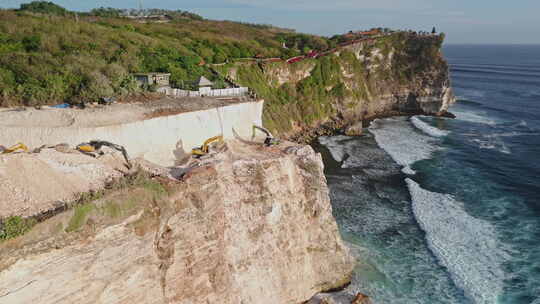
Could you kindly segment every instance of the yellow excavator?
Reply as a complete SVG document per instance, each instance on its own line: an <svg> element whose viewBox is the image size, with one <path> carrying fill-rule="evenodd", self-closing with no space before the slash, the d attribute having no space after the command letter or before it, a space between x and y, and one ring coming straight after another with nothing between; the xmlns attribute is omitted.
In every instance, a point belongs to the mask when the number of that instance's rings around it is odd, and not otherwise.
<svg viewBox="0 0 540 304"><path fill-rule="evenodd" d="M81 152L88 155L95 157L97 156L94 154L101 155L104 153L101 150L102 147L105 146L109 147L121 152L127 164L128 168L131 168L131 163L128 155L126 149L122 146L105 141L94 140L87 143L82 143L77 145L76 149Z"/></svg>
<svg viewBox="0 0 540 304"><path fill-rule="evenodd" d="M208 139L204 142L202 146L193 148L191 153L194 157L199 158L208 154L211 144L212 144L216 142L223 142L223 137L221 134L220 136L216 136Z"/></svg>
<svg viewBox="0 0 540 304"><path fill-rule="evenodd" d="M25 152L28 152L28 147L22 143L17 143L17 144L12 146L8 148L3 150L2 153L3 154L7 154L15 152L19 150L21 150Z"/></svg>

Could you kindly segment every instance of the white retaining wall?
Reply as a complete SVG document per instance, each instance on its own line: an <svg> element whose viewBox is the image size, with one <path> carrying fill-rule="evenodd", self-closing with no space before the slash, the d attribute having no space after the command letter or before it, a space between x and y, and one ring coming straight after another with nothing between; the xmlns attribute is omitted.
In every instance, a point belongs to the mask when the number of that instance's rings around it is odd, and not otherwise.
<svg viewBox="0 0 540 304"><path fill-rule="evenodd" d="M250 137L253 124L262 125L262 114L264 101L253 102L241 103L212 109L190 112L129 123L110 126L91 128L63 127L4 127L0 128L0 143L10 143L23 142L32 149L45 144L52 145L62 143L67 143L74 146L78 144L92 140L105 140L124 146L131 157L143 157L150 161L166 166L173 165L175 161L183 152L181 148L186 152L190 152L193 147L199 146L208 138L222 134L226 140L234 137L232 129L242 136Z"/></svg>

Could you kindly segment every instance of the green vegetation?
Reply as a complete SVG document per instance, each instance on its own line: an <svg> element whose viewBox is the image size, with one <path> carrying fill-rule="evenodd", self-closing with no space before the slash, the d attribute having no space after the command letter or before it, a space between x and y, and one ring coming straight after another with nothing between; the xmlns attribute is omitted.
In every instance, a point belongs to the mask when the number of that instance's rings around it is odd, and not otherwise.
<svg viewBox="0 0 540 304"><path fill-rule="evenodd" d="M223 84L223 79L213 74L204 64L231 62L240 58L252 58L257 55L265 57L284 57L301 52L295 48L283 49L281 41L286 40L304 49L326 47L325 38L291 33L291 31L270 26L224 21L205 20L198 15L183 11L148 10L144 11L126 11L109 8L99 8L87 13L72 13L50 2L38 1L22 5L19 10L0 10L0 106L36 105L69 102L91 101L101 97L113 96L122 97L140 93L140 89L131 74L139 72L170 72L173 86L186 89L194 89L198 78L203 75L213 81ZM149 15L148 19L127 18L142 13ZM165 19L158 22L151 21L153 14Z"/></svg>
<svg viewBox="0 0 540 304"><path fill-rule="evenodd" d="M23 4L21 4L19 11L23 12L27 12L47 14L53 15L64 16L71 13L64 8L51 2L43 1L34 1L34 2Z"/></svg>
<svg viewBox="0 0 540 304"><path fill-rule="evenodd" d="M352 51L342 48L338 56L334 54L314 59L307 59L294 64L272 63L257 65L236 65L238 83L253 89L261 98L265 99L264 124L277 133L288 133L296 125L310 126L322 122L343 112L343 109L352 109L380 93L391 93L392 88L396 88L400 85L410 85L415 83L415 79L435 69L436 74L446 69L445 63L439 53L443 37L437 36L424 37L405 32L396 32L379 38L372 43L366 43L358 53L364 59L360 61ZM278 85L276 75L294 75L308 73L307 77L300 79L289 78L287 82ZM234 65L221 66L219 72L227 75ZM372 65L369 70L367 64Z"/></svg>
<svg viewBox="0 0 540 304"><path fill-rule="evenodd" d="M49 2L33 2L17 10L0 10L0 106L35 105L87 101L110 96L123 97L143 93L131 74L142 72L171 72L171 86L184 89L196 89L199 77L204 76L212 80L217 88L225 87L224 76L234 68L237 82L252 89L265 100L264 122L269 128L278 132L289 132L297 122L307 126L340 114L344 108L355 109L363 101L401 85L413 84L425 73L430 70L445 68L445 63L439 54L444 35L436 36L419 35L412 32L396 32L389 29L376 29L380 37L355 52L341 49L338 57L335 53L315 59L306 59L293 64L278 62L256 62L255 58L288 58L314 51L334 50L339 44L363 37L362 33L352 33L328 38L299 33L266 25L223 21L204 20L201 16L184 11L148 10L143 11L98 8L86 13L71 13ZM284 84L276 75L301 75L309 71L307 77L290 78ZM371 61L358 60L357 54ZM219 75L214 74L210 66L217 70Z"/></svg>
<svg viewBox="0 0 540 304"><path fill-rule="evenodd" d="M167 192L163 185L150 177L148 173L140 170L134 174L123 178L110 184L106 189L99 191L93 191L86 193L82 193L77 201L71 203L72 209L66 212L66 218L67 226L64 230L64 225L61 220L51 221L54 225L53 233L72 233L80 230L92 219L93 224L105 224L117 221L128 216L141 209L152 208L152 204L167 195ZM34 226L39 222L34 218L23 218L19 216L14 216L4 219L0 219L0 242L19 237L31 231Z"/></svg>
<svg viewBox="0 0 540 304"><path fill-rule="evenodd" d="M308 54L311 50L324 50L336 47L337 44L335 42L325 38L306 34L298 33L280 33L276 37L280 43L284 44L288 48L282 52L282 58L290 58L295 56Z"/></svg>
<svg viewBox="0 0 540 304"><path fill-rule="evenodd" d="M88 214L94 209L94 205L91 203L86 203L81 205L77 205L75 208L73 217L70 220L66 229L66 232L72 232L76 231L82 227L86 222Z"/></svg>
<svg viewBox="0 0 540 304"><path fill-rule="evenodd" d="M36 223L36 221L32 219L25 219L19 216L13 216L6 219L2 222L0 222L0 242L5 240L12 239L24 234L32 229L32 228Z"/></svg>
<svg viewBox="0 0 540 304"><path fill-rule="evenodd" d="M101 8L93 9L90 11L90 15L99 17L108 18L118 18L122 16L122 10L108 7L109 8L99 7Z"/></svg>
<svg viewBox="0 0 540 304"><path fill-rule="evenodd" d="M271 129L280 132L288 132L291 128L291 120L301 121L309 125L315 122L328 117L335 112L333 107L332 102L349 94L343 85L339 58L335 56L327 56L316 60L310 59L291 65L283 63L275 63L265 66L264 70L311 69L310 75L295 84L288 83L278 86L270 76L257 66L241 66L238 70L238 79L240 83L254 89L258 95L266 100L264 116L264 124Z"/></svg>
<svg viewBox="0 0 540 304"><path fill-rule="evenodd" d="M114 219L128 215L138 206L148 204L148 201L159 199L167 194L165 189L162 184L150 178L146 172L139 170L137 173L122 179L110 185L109 189L100 191L82 194L75 206L73 215L71 218L65 231L69 233L77 231L86 224L88 219L92 216L103 216L107 218ZM104 200L100 205L95 203L99 200Z"/></svg>

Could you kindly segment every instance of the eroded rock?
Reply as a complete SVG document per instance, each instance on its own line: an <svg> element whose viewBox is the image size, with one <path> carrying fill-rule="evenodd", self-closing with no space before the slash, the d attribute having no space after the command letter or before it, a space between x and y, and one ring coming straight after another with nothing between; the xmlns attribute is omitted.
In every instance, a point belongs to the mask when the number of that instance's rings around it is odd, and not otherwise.
<svg viewBox="0 0 540 304"><path fill-rule="evenodd" d="M363 130L363 125L362 121L360 121L350 126L345 129L345 135L350 136L358 136L362 134Z"/></svg>
<svg viewBox="0 0 540 304"><path fill-rule="evenodd" d="M61 245L46 239L39 242L48 249L35 252L24 246L9 253L14 262L0 269L0 303L239 303L284 304L305 302L318 292L334 289L349 283L353 267L353 259L341 239L332 212L321 157L310 148L283 143L276 147L248 146L235 142L229 144L229 149L214 160L209 159L186 174L181 182L168 181L168 198L159 201L151 200L138 213L135 209L129 217L108 226L97 225L100 219L95 219L79 232L65 235L76 240ZM16 239L0 246L0 254L5 246L15 246L24 242Z"/></svg>
<svg viewBox="0 0 540 304"><path fill-rule="evenodd" d="M372 304L372 302L368 296L361 293L358 293L354 300L350 303L353 304Z"/></svg>

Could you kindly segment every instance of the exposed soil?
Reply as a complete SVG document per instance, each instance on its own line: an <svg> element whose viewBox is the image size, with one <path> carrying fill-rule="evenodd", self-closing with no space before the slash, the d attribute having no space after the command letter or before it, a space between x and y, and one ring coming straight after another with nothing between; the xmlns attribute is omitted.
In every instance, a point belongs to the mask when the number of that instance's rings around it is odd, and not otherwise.
<svg viewBox="0 0 540 304"><path fill-rule="evenodd" d="M48 107L42 107L41 109L29 108L17 108L0 110L0 127L98 127L122 124L158 117L224 106L232 104L254 101L248 97L228 97L220 98L198 97L170 98L168 97L162 97L157 100L146 99L142 102L122 103L117 103L110 105L89 105L84 109L71 108L65 109L60 109Z"/></svg>

